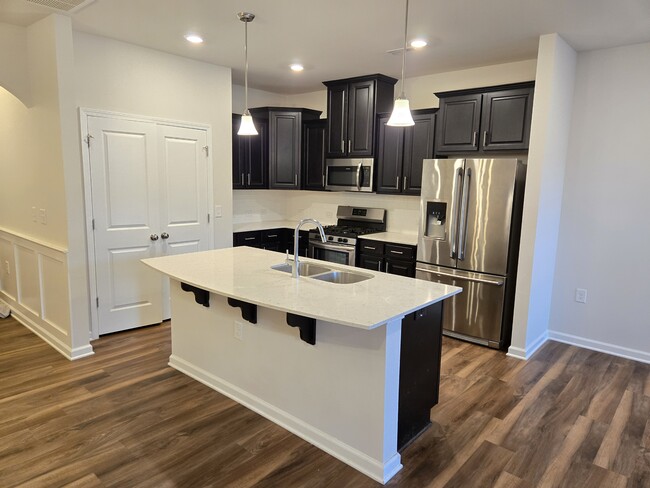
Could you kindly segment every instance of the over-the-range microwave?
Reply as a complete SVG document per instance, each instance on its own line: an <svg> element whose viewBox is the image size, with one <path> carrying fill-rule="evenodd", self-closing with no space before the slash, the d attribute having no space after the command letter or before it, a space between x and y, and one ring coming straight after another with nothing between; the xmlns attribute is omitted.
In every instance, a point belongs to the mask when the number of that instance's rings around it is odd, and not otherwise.
<svg viewBox="0 0 650 488"><path fill-rule="evenodd" d="M351 158L349 159L326 159L325 186L325 190L336 191L373 192L373 182L374 158Z"/></svg>

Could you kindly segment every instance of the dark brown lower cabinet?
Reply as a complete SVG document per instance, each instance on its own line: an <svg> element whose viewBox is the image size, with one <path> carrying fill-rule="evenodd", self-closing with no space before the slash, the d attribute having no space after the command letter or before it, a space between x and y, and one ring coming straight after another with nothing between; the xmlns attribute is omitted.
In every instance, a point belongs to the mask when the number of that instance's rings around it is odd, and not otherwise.
<svg viewBox="0 0 650 488"><path fill-rule="evenodd" d="M415 246L384 242L365 239L360 239L358 266L362 268L378 271L383 271L389 273L409 277L415 277L415 270L416 248Z"/></svg>
<svg viewBox="0 0 650 488"><path fill-rule="evenodd" d="M233 233L233 247L246 246L284 253L288 250L290 254L293 254L294 242L294 230L285 228L277 228L273 229L241 232ZM308 231L301 230L299 237L299 256L307 256L308 246Z"/></svg>

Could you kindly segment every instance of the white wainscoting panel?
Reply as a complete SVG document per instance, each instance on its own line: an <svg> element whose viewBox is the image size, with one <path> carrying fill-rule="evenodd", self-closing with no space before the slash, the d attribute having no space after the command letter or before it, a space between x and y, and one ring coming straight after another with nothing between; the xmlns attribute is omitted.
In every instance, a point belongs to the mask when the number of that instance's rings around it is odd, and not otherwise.
<svg viewBox="0 0 650 488"><path fill-rule="evenodd" d="M68 359L75 359L93 354L92 346L73 349L71 337L70 301L68 281L67 250L14 233L0 228L0 299L9 305L15 318L39 336Z"/></svg>

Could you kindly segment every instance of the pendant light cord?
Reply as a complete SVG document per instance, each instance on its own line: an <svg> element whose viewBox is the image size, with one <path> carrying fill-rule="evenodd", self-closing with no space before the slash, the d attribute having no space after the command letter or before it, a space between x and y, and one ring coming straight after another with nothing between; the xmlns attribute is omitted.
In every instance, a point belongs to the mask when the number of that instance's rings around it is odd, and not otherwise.
<svg viewBox="0 0 650 488"><path fill-rule="evenodd" d="M248 21L245 21L245 78L245 113L248 114L248 56L247 37L247 33Z"/></svg>
<svg viewBox="0 0 650 488"><path fill-rule="evenodd" d="M399 98L405 98L404 84L405 72L405 60L407 48L407 36L408 18L409 4L409 0L406 0L405 26L404 31L404 43L403 52L401 84L401 93Z"/></svg>

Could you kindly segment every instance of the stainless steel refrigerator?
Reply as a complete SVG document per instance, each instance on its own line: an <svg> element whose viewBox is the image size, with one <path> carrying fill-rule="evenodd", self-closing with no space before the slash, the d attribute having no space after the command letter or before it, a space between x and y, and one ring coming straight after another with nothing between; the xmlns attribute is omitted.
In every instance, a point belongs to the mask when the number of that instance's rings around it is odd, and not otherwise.
<svg viewBox="0 0 650 488"><path fill-rule="evenodd" d="M445 301L443 309L443 330L445 334L495 348L506 348L510 342L514 294L526 165L521 159L424 159L416 278L460 286L464 292Z"/></svg>

